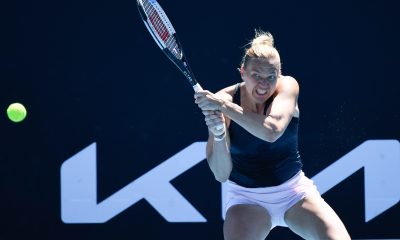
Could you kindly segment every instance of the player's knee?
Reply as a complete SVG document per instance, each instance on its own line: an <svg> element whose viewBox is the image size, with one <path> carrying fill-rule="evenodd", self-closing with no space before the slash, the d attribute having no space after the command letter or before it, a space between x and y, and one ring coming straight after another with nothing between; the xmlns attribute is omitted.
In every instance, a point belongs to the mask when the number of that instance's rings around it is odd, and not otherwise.
<svg viewBox="0 0 400 240"><path fill-rule="evenodd" d="M327 234L328 238L326 239L341 240L349 240L351 239L347 231L343 225L339 224L339 225L334 226L330 228L327 230Z"/></svg>

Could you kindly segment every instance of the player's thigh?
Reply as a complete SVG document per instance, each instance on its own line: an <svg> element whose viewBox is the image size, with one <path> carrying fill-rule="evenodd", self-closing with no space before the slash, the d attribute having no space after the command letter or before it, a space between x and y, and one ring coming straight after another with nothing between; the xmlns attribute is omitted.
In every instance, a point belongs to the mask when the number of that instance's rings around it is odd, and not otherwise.
<svg viewBox="0 0 400 240"><path fill-rule="evenodd" d="M270 216L266 210L262 207L257 205L243 204L239 204L233 206L229 208L226 214L224 225L224 236L226 240L264 240L268 234L271 228L271 220Z"/></svg>
<svg viewBox="0 0 400 240"><path fill-rule="evenodd" d="M344 225L332 208L321 198L319 194L315 193L316 194L310 194L290 208L285 214L285 222L291 230L300 236L306 239L336 239L345 240L350 238Z"/></svg>

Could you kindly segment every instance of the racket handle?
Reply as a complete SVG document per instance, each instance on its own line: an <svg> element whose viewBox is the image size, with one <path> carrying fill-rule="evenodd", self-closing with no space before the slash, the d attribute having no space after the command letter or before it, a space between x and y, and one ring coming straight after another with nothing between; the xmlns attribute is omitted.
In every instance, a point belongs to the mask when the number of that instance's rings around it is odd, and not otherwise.
<svg viewBox="0 0 400 240"><path fill-rule="evenodd" d="M199 83L196 83L196 84L192 86L195 92L197 92L203 90L203 89Z"/></svg>
<svg viewBox="0 0 400 240"><path fill-rule="evenodd" d="M219 124L221 125L217 125L215 128L217 132L221 132L221 134L225 132L225 125L223 124ZM193 85L193 88L195 92L197 92L203 90L203 89L199 83L195 83L197 84Z"/></svg>

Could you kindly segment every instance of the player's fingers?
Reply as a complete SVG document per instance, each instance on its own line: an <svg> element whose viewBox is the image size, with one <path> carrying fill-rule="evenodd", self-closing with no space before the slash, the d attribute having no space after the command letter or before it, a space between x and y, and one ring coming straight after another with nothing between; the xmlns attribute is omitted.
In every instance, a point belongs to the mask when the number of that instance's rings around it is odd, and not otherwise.
<svg viewBox="0 0 400 240"><path fill-rule="evenodd" d="M213 111L218 110L217 106L211 102L207 101L200 101L198 104L199 107L203 110L209 110Z"/></svg>
<svg viewBox="0 0 400 240"><path fill-rule="evenodd" d="M208 108L208 103L204 101L200 101L197 103L199 107L203 110L212 110Z"/></svg>
<svg viewBox="0 0 400 240"><path fill-rule="evenodd" d="M206 124L208 128L212 129L216 128L216 127L221 125L224 124L222 121L215 122L213 121L211 122L210 122Z"/></svg>
<svg viewBox="0 0 400 240"><path fill-rule="evenodd" d="M208 124L216 123L220 123L224 121L225 120L221 117L212 116L210 117L205 117L205 122Z"/></svg>
<svg viewBox="0 0 400 240"><path fill-rule="evenodd" d="M207 116L209 115L213 115L216 113L214 111L208 110L202 110L203 115Z"/></svg>
<svg viewBox="0 0 400 240"><path fill-rule="evenodd" d="M208 99L204 96L201 95L199 96L195 99L195 103L199 105L200 107L200 104L204 104L208 102Z"/></svg>
<svg viewBox="0 0 400 240"><path fill-rule="evenodd" d="M208 114L210 115L205 115L205 119L207 119L211 120L221 118L221 116L214 114Z"/></svg>
<svg viewBox="0 0 400 240"><path fill-rule="evenodd" d="M215 119L222 118L222 114L216 114L215 111L206 111L210 113L206 115L204 115L206 119Z"/></svg>
<svg viewBox="0 0 400 240"><path fill-rule="evenodd" d="M206 90L201 90L197 92L195 92L194 97L195 99L206 96L206 95L210 94L210 92Z"/></svg>

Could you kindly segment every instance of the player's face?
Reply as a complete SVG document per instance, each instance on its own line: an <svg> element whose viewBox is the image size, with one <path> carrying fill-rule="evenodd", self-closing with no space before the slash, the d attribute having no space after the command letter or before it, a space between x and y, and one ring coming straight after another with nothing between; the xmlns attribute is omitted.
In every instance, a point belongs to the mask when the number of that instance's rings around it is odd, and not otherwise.
<svg viewBox="0 0 400 240"><path fill-rule="evenodd" d="M242 67L240 71L243 80L246 84L246 88L248 93L256 103L262 103L266 101L274 92L276 88L277 79L279 74L275 64L274 64L273 60L265 59L250 59L245 68Z"/></svg>

